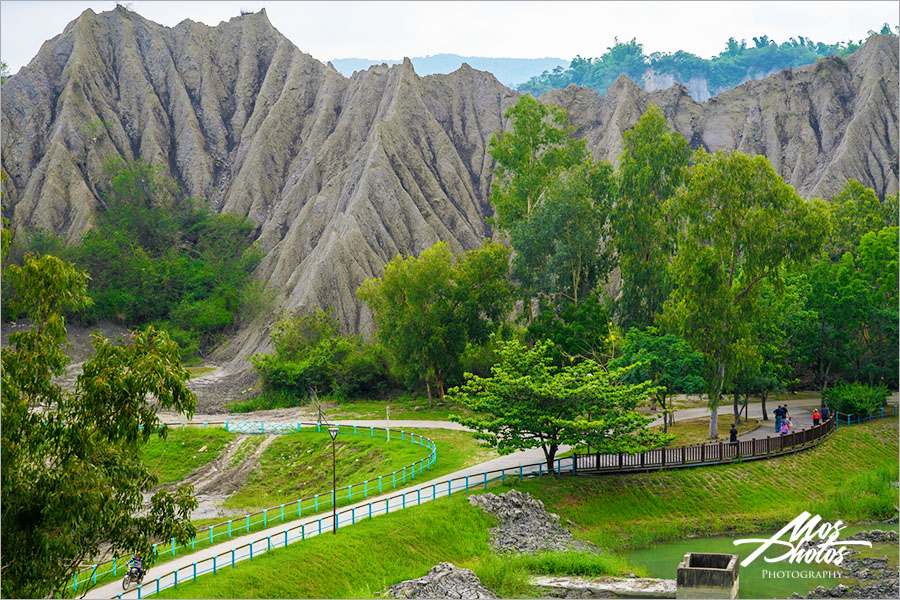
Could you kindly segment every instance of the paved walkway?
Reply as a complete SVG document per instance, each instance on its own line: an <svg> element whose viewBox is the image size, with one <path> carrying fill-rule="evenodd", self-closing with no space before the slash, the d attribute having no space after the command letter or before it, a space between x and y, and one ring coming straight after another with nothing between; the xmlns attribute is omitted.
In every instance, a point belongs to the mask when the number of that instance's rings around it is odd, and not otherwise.
<svg viewBox="0 0 900 600"><path fill-rule="evenodd" d="M360 519L368 515L367 509L370 503L383 504L373 508L381 515L448 495L448 490L441 486L452 480L463 479L467 476L480 475L485 472L506 469L517 475L521 466L545 462L544 452L540 448L527 450L496 458L422 483L391 491L383 495L370 497L361 502L338 508L340 512L360 509ZM283 536L286 531L290 531L288 537L299 536L300 528L323 520L323 533L330 533L332 528L331 514L327 513L282 524L228 540L197 552L154 566L145 578L144 596L155 590L154 577L179 569L178 582L184 582L192 577L194 564L198 562L198 570L210 568L212 557L235 550L250 543L271 536ZM132 586L128 592L122 593L121 578L113 582L96 588L87 594L86 598L113 598L122 594L121 598L137 598L137 588ZM161 589L170 586L175 579L171 576L160 581ZM260 544L254 554L262 554L265 550L265 544ZM377 421L365 421L366 426L383 426ZM309 538L319 532L317 527L306 534ZM400 427L401 422L391 420L391 427ZM538 469L521 468L523 473L529 473ZM472 478L472 486L476 485L483 480ZM564 446L559 449L560 453L568 451L570 447ZM355 423L342 420L341 425ZM342 516L340 528L346 527L342 521ZM238 556L237 561L247 558ZM360 426L364 422L355 422ZM289 544L298 540L289 540ZM205 560L208 564L200 565Z"/></svg>
<svg viewBox="0 0 900 600"><path fill-rule="evenodd" d="M368 506L373 503L378 514L388 513L448 495L449 489L442 487L450 481L501 469L510 469L514 474L536 472L540 467L523 467L546 462L543 451L538 448L518 452L469 467L444 476L365 500L339 509L341 511L360 510L361 518L368 515ZM191 578L195 563L199 571L211 565L212 557L235 550L252 542L272 536L299 537L300 527L323 521L323 533L332 530L331 516L321 514L230 539L216 545L153 567L152 572L145 577L146 584L145 595L155 590L154 576L178 570L178 582L184 582ZM339 420L339 424L352 426L404 428L429 428L465 430L460 424L444 421L387 420ZM819 399L779 400L779 404L788 404L795 426L801 429L811 426L811 409L819 404ZM121 593L123 598L137 598L136 587L122 594L121 579L89 591L86 598L116 598ZM710 414L709 408L692 408L675 411L675 422L706 416ZM774 420L761 422L761 427L741 437L745 439L762 438L774 434ZM761 418L761 404L749 404L748 410L750 418ZM160 582L161 588L170 586L174 579L171 575ZM720 406L720 414L730 414L731 404ZM255 555L265 552L263 544L259 544ZM661 415L651 424L662 424ZM559 453L567 452L570 447L560 447ZM473 487L480 482L481 478L472 480ZM769 412L778 405L772 401ZM318 527L307 536L318 534ZM236 557L236 562L248 557ZM288 544L296 541L288 538Z"/></svg>

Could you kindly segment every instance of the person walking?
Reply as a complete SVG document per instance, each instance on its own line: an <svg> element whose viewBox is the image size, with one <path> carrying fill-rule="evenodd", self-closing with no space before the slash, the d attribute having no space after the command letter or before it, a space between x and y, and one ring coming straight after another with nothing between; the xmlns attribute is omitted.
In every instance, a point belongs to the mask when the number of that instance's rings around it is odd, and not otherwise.
<svg viewBox="0 0 900 600"><path fill-rule="evenodd" d="M780 431L781 435L785 435L789 432L788 421L785 419L782 423Z"/></svg>
<svg viewBox="0 0 900 600"><path fill-rule="evenodd" d="M830 414L828 407L824 404L821 411L821 418L823 423L828 421Z"/></svg>
<svg viewBox="0 0 900 600"><path fill-rule="evenodd" d="M785 414L785 410L780 405L772 412L775 416L775 430L778 434L781 430L782 422Z"/></svg>
<svg viewBox="0 0 900 600"><path fill-rule="evenodd" d="M733 424L729 432L729 441L732 449L736 450L738 442L738 431L735 424Z"/></svg>
<svg viewBox="0 0 900 600"><path fill-rule="evenodd" d="M821 415L818 410L819 409L814 409L813 413L812 414L813 425L814 427L819 425L821 419Z"/></svg>

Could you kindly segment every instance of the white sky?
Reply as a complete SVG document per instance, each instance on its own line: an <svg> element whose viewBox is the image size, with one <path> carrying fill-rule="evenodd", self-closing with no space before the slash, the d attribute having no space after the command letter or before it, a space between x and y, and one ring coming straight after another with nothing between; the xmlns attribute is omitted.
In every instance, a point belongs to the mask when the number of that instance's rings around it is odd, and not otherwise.
<svg viewBox="0 0 900 600"><path fill-rule="evenodd" d="M538 58L556 57L568 60L579 54L587 58L601 55L617 36L623 42L635 37L647 54L656 51L671 52L681 49L708 58L722 51L728 38L747 39L765 34L780 43L797 34L827 43L864 39L869 29L880 29L885 21L893 27L900 20L897 1L741 2L476 2L303 2L246 0L207 2L133 1L132 8L144 17L170 27L187 18L214 26L239 14L241 9L256 11L264 6L272 24L298 47L321 61L343 58L396 59L447 52L468 56ZM66 24L88 7L98 12L114 9L115 1L28 2L4 1L0 3L0 57L8 63L12 74L32 59L44 41L62 32Z"/></svg>

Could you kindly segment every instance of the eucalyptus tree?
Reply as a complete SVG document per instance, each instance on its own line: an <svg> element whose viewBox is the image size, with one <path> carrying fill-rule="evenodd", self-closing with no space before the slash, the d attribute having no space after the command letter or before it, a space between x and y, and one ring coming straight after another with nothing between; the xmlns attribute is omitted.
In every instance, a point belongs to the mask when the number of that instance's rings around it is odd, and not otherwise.
<svg viewBox="0 0 900 600"><path fill-rule="evenodd" d="M669 330L677 332L705 355L709 403L712 414L709 431L711 439L717 437L717 413L723 390L739 365L751 333L751 318L758 300L759 283L765 279L778 279L782 265L806 261L820 250L830 226L823 201L806 202L776 173L765 157L722 151L710 155L701 149L695 154L695 163L688 172L684 187L673 200L672 207L678 229L677 250L673 260L674 291L665 304L662 320Z"/></svg>
<svg viewBox="0 0 900 600"><path fill-rule="evenodd" d="M661 310L671 288L668 276L668 264L674 249L665 203L674 196L686 173L691 151L684 137L670 129L662 112L656 105L651 104L632 129L623 133L624 148L620 157L617 176L618 190L612 222L615 248L622 280L621 296L618 300L619 323L623 328L650 326Z"/></svg>

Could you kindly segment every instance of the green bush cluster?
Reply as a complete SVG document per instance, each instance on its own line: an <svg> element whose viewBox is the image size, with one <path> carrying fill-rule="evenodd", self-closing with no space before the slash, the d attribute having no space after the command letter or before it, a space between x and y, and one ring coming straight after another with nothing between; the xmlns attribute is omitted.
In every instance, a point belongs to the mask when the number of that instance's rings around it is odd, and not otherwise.
<svg viewBox="0 0 900 600"><path fill-rule="evenodd" d="M377 396L386 391L392 379L386 356L381 346L364 340L357 335L342 336L339 331L339 324L330 312L317 311L311 314L296 313L284 316L275 327L272 336L275 354L255 354L250 360L261 377L264 390L282 399L287 394L300 399L313 394L317 396L332 395L347 398Z"/></svg>
<svg viewBox="0 0 900 600"><path fill-rule="evenodd" d="M90 273L89 293L94 305L74 315L81 322L89 324L101 320L109 320L131 327L152 324L167 331L180 346L183 360L193 359L217 343L252 305L246 301L250 273L262 256L252 245L255 227L249 220L233 215L216 215L189 197L184 196L178 186L156 166L140 160L132 162L113 160L106 164L107 181L100 187L101 209L97 216L97 227L89 232L75 245L66 246L60 238L44 231L32 231L18 246L13 259L29 252L55 255Z"/></svg>
<svg viewBox="0 0 900 600"><path fill-rule="evenodd" d="M840 383L823 391L822 397L824 402L832 412L837 411L855 417L866 417L885 405L889 392L887 387L882 385L871 386L860 383Z"/></svg>

